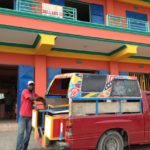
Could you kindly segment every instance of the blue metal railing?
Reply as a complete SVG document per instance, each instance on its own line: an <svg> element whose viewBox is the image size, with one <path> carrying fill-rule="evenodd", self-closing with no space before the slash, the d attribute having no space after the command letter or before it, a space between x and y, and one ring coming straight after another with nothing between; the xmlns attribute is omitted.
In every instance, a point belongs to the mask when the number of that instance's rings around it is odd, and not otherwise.
<svg viewBox="0 0 150 150"><path fill-rule="evenodd" d="M106 18L106 25L109 26L119 28L132 30L136 31L149 32L150 32L149 27L149 22L141 20L130 18L123 17L111 15L107 15Z"/></svg>
<svg viewBox="0 0 150 150"><path fill-rule="evenodd" d="M24 12L32 14L38 14L43 15L50 16L49 14L43 13L42 6L43 3L37 0L16 0L16 10L21 11L19 12ZM77 20L77 12L76 8L67 7L63 6L63 14L62 18L73 20ZM53 16L55 15L50 15Z"/></svg>

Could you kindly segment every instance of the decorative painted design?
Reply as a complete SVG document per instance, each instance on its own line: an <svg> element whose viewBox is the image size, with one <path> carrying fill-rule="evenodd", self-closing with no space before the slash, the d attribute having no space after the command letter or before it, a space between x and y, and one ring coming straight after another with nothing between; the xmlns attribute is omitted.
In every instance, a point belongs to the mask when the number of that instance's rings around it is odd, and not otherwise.
<svg viewBox="0 0 150 150"><path fill-rule="evenodd" d="M75 76L72 76L69 86L68 97L79 97L81 92L81 87L83 74L79 73L80 74L75 74Z"/></svg>
<svg viewBox="0 0 150 150"><path fill-rule="evenodd" d="M83 92L81 91L82 81L81 82L83 75L84 74L80 74L73 76L70 83L68 95L69 98L78 99L84 99L86 100L88 98L109 98L111 97L112 87L112 83L114 79L120 79L133 80L137 80L137 78L133 76L127 76L111 75L107 75L106 83L102 92Z"/></svg>
<svg viewBox="0 0 150 150"><path fill-rule="evenodd" d="M68 98L70 98L74 100L92 100L102 98L102 99L109 98L113 98L111 99L118 97L116 96L111 96L112 92L112 86L113 80L117 79L128 80L137 80L137 77L133 76L128 76L112 75L106 75L106 79L105 84L102 91L96 92L93 91L89 92L84 92L82 91L82 87L83 73L68 73L70 74L66 74L56 75L54 79L54 80L57 79L70 78L70 80L68 92ZM90 86L89 84L88 86Z"/></svg>

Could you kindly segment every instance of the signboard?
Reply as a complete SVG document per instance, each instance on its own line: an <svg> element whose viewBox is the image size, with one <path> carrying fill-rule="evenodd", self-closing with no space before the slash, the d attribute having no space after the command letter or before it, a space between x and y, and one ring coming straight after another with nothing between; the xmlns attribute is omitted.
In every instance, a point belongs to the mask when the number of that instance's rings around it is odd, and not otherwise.
<svg viewBox="0 0 150 150"><path fill-rule="evenodd" d="M55 5L44 3L42 3L42 14L48 16L52 16L56 17L63 18L63 8L64 7Z"/></svg>

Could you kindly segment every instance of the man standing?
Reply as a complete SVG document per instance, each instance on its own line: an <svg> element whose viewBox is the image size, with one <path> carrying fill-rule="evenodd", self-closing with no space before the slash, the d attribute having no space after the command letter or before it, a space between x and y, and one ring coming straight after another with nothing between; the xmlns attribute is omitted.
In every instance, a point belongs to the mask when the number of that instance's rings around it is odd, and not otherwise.
<svg viewBox="0 0 150 150"><path fill-rule="evenodd" d="M29 143L31 131L32 130L31 123L32 113L33 101L37 99L38 96L37 95L34 91L34 82L32 81L28 81L27 85L27 89L25 89L22 91L21 100L21 104L20 117L18 127L18 134L17 141L16 150L27 150L28 145Z"/></svg>

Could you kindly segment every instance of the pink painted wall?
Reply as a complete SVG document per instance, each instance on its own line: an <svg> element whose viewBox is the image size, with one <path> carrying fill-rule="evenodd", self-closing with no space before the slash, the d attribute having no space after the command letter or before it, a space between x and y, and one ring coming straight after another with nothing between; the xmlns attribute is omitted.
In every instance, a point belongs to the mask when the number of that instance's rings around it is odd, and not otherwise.
<svg viewBox="0 0 150 150"><path fill-rule="evenodd" d="M138 10L135 10L134 7L138 5L129 4L116 1L115 0L114 7L114 15L122 16L126 17L126 10L137 12L147 14L148 18L149 21L150 19L150 9L148 7L138 6Z"/></svg>
<svg viewBox="0 0 150 150"><path fill-rule="evenodd" d="M150 65L143 64L139 64L127 63L118 63L119 72L128 72L143 73L150 73Z"/></svg>
<svg viewBox="0 0 150 150"><path fill-rule="evenodd" d="M47 67L50 68L50 67L53 68L71 68L78 69L99 70L109 70L109 62L103 61L98 61L84 60L76 59L64 58L52 57L48 57L47 60Z"/></svg>
<svg viewBox="0 0 150 150"><path fill-rule="evenodd" d="M23 65L34 65L34 56L28 55L17 54L5 53L0 53L0 64L5 64L20 65L20 64Z"/></svg>

